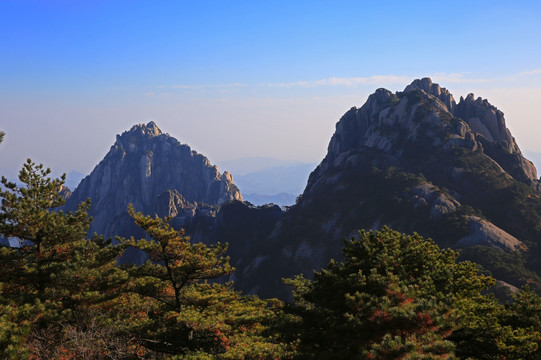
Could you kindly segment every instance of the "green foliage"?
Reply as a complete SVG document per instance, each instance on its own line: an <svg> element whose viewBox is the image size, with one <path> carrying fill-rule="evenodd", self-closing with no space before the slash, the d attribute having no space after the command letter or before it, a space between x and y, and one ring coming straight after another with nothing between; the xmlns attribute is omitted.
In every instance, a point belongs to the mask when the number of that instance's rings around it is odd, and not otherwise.
<svg viewBox="0 0 541 360"><path fill-rule="evenodd" d="M0 236L18 239L19 247L0 247L0 326L2 330L0 337L0 350L5 356L20 352L19 357L24 358L25 354L43 353L43 349L35 350L41 346L62 343L66 326L86 317L89 310L113 298L118 284L124 281L116 264L116 259L122 248L112 246L101 238L97 237L91 240L85 240L90 221L87 212L91 202L82 203L74 214L55 210L64 203L59 194L64 178L52 180L48 177L50 170L28 160L19 174L19 180L23 185L19 186L1 177Z"/></svg>
<svg viewBox="0 0 541 360"><path fill-rule="evenodd" d="M523 338L527 337L534 338L536 341L527 341L528 346L522 359L541 359L541 298L526 285L519 291L513 294L510 302L506 306L506 311L503 317L503 323L511 327L520 329L512 337L517 337L521 336Z"/></svg>
<svg viewBox="0 0 541 360"><path fill-rule="evenodd" d="M130 205L129 211L135 222L149 234L153 240L123 240L125 245L133 246L146 252L150 258L141 266L126 266L131 278L126 288L131 294L129 302L135 309L139 308L136 319L127 318L126 325L128 331L137 335L140 342L146 347L156 352L174 355L179 359L261 359L284 358L287 353L287 346L275 341L266 335L267 328L275 317L281 305L277 300L265 301L253 296L244 296L232 290L230 284L211 283L207 282L228 274L233 271L226 257L222 256L227 247L220 244L209 246L199 243L193 243L184 234L171 228L168 222L170 219L155 218L136 213Z"/></svg>
<svg viewBox="0 0 541 360"><path fill-rule="evenodd" d="M492 297L483 294L494 283L494 279L479 274L476 265L470 262L456 262L458 254L451 250L440 250L432 240L425 240L417 234L409 236L385 228L376 232L360 232L359 237L347 242L344 251L345 260L341 263L331 262L326 269L315 273L312 281L301 276L286 281L293 287L295 302L288 310L294 315L285 328L293 329L285 337L300 339L298 359L369 358L385 359L404 358L428 359L446 357L473 358L480 359L521 358L535 349L540 334L524 327L515 327L504 323L506 309Z"/></svg>
<svg viewBox="0 0 541 360"><path fill-rule="evenodd" d="M128 208L136 223L146 231L152 240L123 239L117 247L100 237L85 239L91 220L87 213L90 203L84 201L75 213L58 211L64 200L58 195L64 179L48 179L50 171L28 160L20 173L21 187L2 178L0 192L0 236L19 240L19 247L0 247L0 359L290 359L437 359L541 359L541 299L528 286L512 295L512 301L504 305L486 293L495 280L480 274L477 265L467 261L457 262L458 252L440 249L435 243L416 234L409 236L385 228L376 232L360 232L359 237L345 243L343 262L331 261L327 268L314 274L313 281L300 276L286 281L293 287L295 303L285 307L277 300L264 300L234 291L229 283L220 282L220 278L233 272L225 254L227 246L192 243L185 234L170 227L168 219L146 216ZM510 269L503 268L502 274L523 272L527 259L522 255L483 249L477 256L508 264ZM148 261L142 265L117 266L116 259L127 246L137 247L148 255ZM384 181L413 186L424 179L391 168L378 174ZM529 282L534 275L525 272L523 282ZM520 185L508 191L526 191ZM467 257L480 249L472 248ZM461 219L448 218L451 224Z"/></svg>
<svg viewBox="0 0 541 360"><path fill-rule="evenodd" d="M18 240L20 247L0 247L0 357L23 359L167 359L171 358L248 359L287 358L289 345L278 342L267 329L281 311L281 302L272 300L262 300L252 296L244 296L232 290L230 284L208 283L233 271L224 253L227 246L192 244L184 234L172 229L164 219L146 217L129 210L136 222L156 240L125 240L123 244L115 246L100 237L85 239L91 220L88 216L89 201L82 203L75 213L57 211L64 201L59 194L64 178L52 180L48 177L51 171L28 160L21 171L19 179L23 185L19 186L2 178L0 224L0 236ZM118 267L116 260L126 247L132 245L149 254L149 261L141 266Z"/></svg>
<svg viewBox="0 0 541 360"><path fill-rule="evenodd" d="M0 142L1 144L3 140L5 135L5 132L1 131L0 132Z"/></svg>
<svg viewBox="0 0 541 360"><path fill-rule="evenodd" d="M461 251L460 259L472 261L477 263L485 269L490 269L489 274L500 280L520 286L530 284L533 289L541 292L541 280L539 276L526 267L526 257L524 253L520 252L515 252L511 253L502 249L485 246L472 246Z"/></svg>

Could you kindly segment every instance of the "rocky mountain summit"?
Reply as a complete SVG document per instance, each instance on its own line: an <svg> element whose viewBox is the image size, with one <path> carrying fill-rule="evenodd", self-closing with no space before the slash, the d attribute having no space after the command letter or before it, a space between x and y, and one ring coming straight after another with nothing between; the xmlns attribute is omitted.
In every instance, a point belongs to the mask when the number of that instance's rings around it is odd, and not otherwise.
<svg viewBox="0 0 541 360"><path fill-rule="evenodd" d="M116 136L116 141L102 161L94 169L91 174L84 178L67 201L66 208L72 210L81 202L89 198L93 201L90 214L94 218L90 231L109 236L134 234L133 223L126 212L128 204L132 203L136 211L151 214L157 213L162 216L173 216L194 214L199 211L208 211L214 206L218 206L231 200L243 200L228 171L221 174L216 166L212 166L207 158L167 134L163 134L153 121L146 124L134 125L130 130Z"/></svg>
<svg viewBox="0 0 541 360"><path fill-rule="evenodd" d="M535 188L539 185L536 170L532 163L523 157L521 152L510 132L506 127L503 113L482 98L474 99L474 94L469 94L465 99L461 97L459 104L447 90L434 83L428 78L422 78L407 86L404 92L394 94L384 89L379 89L369 97L365 105L360 109L354 108L347 112L337 124L335 133L330 142L327 156L322 164L325 168L339 156L350 150L364 147L377 149L398 159L403 159L404 143L422 141L422 137L431 140L434 148L441 148L447 152L459 146L474 151L479 149L488 155L514 177L531 185ZM504 161L501 157L511 157L513 161Z"/></svg>
<svg viewBox="0 0 541 360"><path fill-rule="evenodd" d="M476 261L505 284L517 286L529 283L541 290L540 267L541 211L540 183L534 165L524 158L514 138L506 127L503 113L487 101L470 94L456 103L449 91L425 78L414 81L401 92L393 93L385 89L378 89L361 108L354 107L342 116L329 143L327 155L310 176L306 188L296 204L285 213L267 240L267 252L254 250L250 261L236 268L251 268L251 276L237 281L240 287L247 290L256 289L258 280L269 288L257 288L263 296L271 294L282 283L280 278L302 272L307 274L326 265L330 258L340 258L344 239L355 234L358 229L375 229L387 225L396 230L410 233L415 231L426 237L432 237L442 247L460 249L461 258Z"/></svg>

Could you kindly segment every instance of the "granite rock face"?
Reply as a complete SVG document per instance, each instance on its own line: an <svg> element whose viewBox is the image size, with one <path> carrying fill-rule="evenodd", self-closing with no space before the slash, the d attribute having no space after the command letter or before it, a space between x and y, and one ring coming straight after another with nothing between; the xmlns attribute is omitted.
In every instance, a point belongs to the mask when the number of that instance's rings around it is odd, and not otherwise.
<svg viewBox="0 0 541 360"><path fill-rule="evenodd" d="M455 199L448 195L442 194L440 190L434 185L424 182L409 189L406 194L406 197L413 205L414 210L420 207L428 207L430 210L430 219L438 219L448 213L455 211L461 204Z"/></svg>
<svg viewBox="0 0 541 360"><path fill-rule="evenodd" d="M474 216L470 216L470 233L459 241L457 244L461 247L465 248L471 246L481 245L501 248L508 252L512 252L522 250L527 250L527 247L523 243L513 236L489 222Z"/></svg>
<svg viewBox="0 0 541 360"><path fill-rule="evenodd" d="M472 93L465 98L461 97L458 105L449 91L432 82L429 78L414 80L403 92L394 94L384 89L378 89L360 109L354 108L347 112L337 124L335 133L329 145L327 157L322 164L326 165L347 150L365 147L376 148L399 158L404 140L417 140L421 136L431 140L434 147L441 147L445 150L450 151L459 146L473 151L480 149L514 177L529 184L535 189L539 188L539 181L535 167L530 161L524 158L514 138L506 127L503 113L486 100L479 97L475 99Z"/></svg>
<svg viewBox="0 0 541 360"><path fill-rule="evenodd" d="M448 112L454 113L456 108L456 103L451 93L445 88L441 88L438 84L432 83L431 78L425 78L421 79L416 79L409 85L405 88L404 92L407 92L415 90L421 90L429 94L434 96L440 100L447 108Z"/></svg>
<svg viewBox="0 0 541 360"><path fill-rule="evenodd" d="M69 188L64 185L62 185L59 193L61 197L65 200L67 200L72 196L72 192Z"/></svg>
<svg viewBox="0 0 541 360"><path fill-rule="evenodd" d="M228 171L221 174L216 166L212 166L207 158L167 134L163 134L153 121L146 124L135 125L130 130L116 136L116 141L102 161L94 169L91 174L84 178L67 202L66 208L72 210L82 201L90 198L92 202L90 213L93 218L90 233L96 232L108 236L123 235L130 232L123 229L127 206L131 203L136 210L147 214L176 215L180 212L190 213L200 203L217 206L232 200L243 200Z"/></svg>
<svg viewBox="0 0 541 360"><path fill-rule="evenodd" d="M502 153L507 157L512 157L514 168L507 167L506 170L512 175L520 180L528 183L537 190L539 187L539 181L536 169L532 162L524 158L515 140L505 125L504 114L486 100L479 97L476 100L471 92L465 99L461 97L461 100L457 106L454 115L463 119L469 126L472 131L481 142L485 144L486 149L486 153L504 166L505 162L502 158Z"/></svg>

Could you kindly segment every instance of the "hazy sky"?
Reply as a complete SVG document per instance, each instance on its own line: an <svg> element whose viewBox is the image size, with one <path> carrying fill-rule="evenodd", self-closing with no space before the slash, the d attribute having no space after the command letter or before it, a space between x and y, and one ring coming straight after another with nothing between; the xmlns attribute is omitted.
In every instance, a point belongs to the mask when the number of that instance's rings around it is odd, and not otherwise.
<svg viewBox="0 0 541 360"><path fill-rule="evenodd" d="M428 76L450 90L457 99L470 93L486 98L506 114L507 124L523 150L541 152L541 4L537 1L310 1L199 1L1 0L0 9L0 129L8 133L0 148L0 174L13 176L27 157L51 167L56 172L74 170L87 173L101 160L115 140L115 135L128 129L134 124L155 121L161 129L205 155L213 162L241 157L262 156L318 162L323 158L336 122L351 106L361 106L369 94L381 86L393 91L401 90L415 78Z"/></svg>

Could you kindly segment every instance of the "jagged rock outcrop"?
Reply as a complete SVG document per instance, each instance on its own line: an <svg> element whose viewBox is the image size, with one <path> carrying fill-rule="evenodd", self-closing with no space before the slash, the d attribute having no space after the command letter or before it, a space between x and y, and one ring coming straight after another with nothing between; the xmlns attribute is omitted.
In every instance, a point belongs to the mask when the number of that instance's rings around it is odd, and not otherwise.
<svg viewBox="0 0 541 360"><path fill-rule="evenodd" d="M413 203L413 209L416 210L419 208L425 207L429 208L430 213L429 214L430 219L438 219L448 213L455 211L461 204L455 199L452 196L443 194L436 186L425 182L410 188L405 195L408 200Z"/></svg>
<svg viewBox="0 0 541 360"><path fill-rule="evenodd" d="M424 78L422 79L416 79L409 85L405 88L404 92L409 92L415 90L421 90L429 94L434 96L444 103L447 108L448 112L455 113L456 103L451 93L447 89L439 87L439 84L432 83L431 78Z"/></svg>
<svg viewBox="0 0 541 360"><path fill-rule="evenodd" d="M69 188L64 185L62 185L59 192L60 196L65 200L67 200L72 196L72 192Z"/></svg>
<svg viewBox="0 0 541 360"><path fill-rule="evenodd" d="M433 145L437 147L443 145L445 150L450 150L456 147L464 147L474 151L483 146L483 144L493 146L493 150L486 153L513 175L537 188L539 183L536 170L532 163L523 157L517 144L505 124L504 114L481 97L475 99L472 93L465 98L461 97L460 102L456 104L452 95L445 89L434 83L428 78L413 81L402 93L394 94L384 89L379 89L368 98L367 102L361 109L353 108L345 114L336 126L336 131L330 142L327 157L331 162L345 151L354 148L367 147L380 149L387 153L400 156L399 152L404 149L397 142L414 139L420 136L429 136L433 141ZM505 156L513 158L516 169L510 169L501 158ZM499 154L496 149L505 154ZM428 112L423 114L423 109Z"/></svg>
<svg viewBox="0 0 541 360"><path fill-rule="evenodd" d="M536 189L539 187L539 181L537 177L537 172L533 164L528 160L524 158L515 140L505 125L504 114L486 100L479 97L476 100L471 92L466 98L462 98L456 109L455 115L463 119L480 140L485 143L486 148L486 153L504 166L509 173L523 181L527 182ZM511 157L515 168L506 167L506 161L505 157Z"/></svg>
<svg viewBox="0 0 541 360"><path fill-rule="evenodd" d="M509 252L513 252L519 250L527 250L527 248L521 241L489 222L481 219L475 216L469 216L470 222L470 233L458 241L457 245L464 248L479 245L484 245L492 247L499 247Z"/></svg>
<svg viewBox="0 0 541 360"><path fill-rule="evenodd" d="M195 209L221 205L232 200L243 200L228 171L220 174L216 166L212 166L207 158L197 153L167 134L163 134L154 122L132 126L130 130L116 136L116 141L102 161L94 169L90 175L84 178L67 202L66 208L72 210L80 202L89 198L93 201L90 213L94 218L90 231L108 236L129 235L132 231L128 229L130 220L126 213L127 206L131 203L137 211L149 214L158 213L165 215L178 215L180 211L186 214L195 213Z"/></svg>

